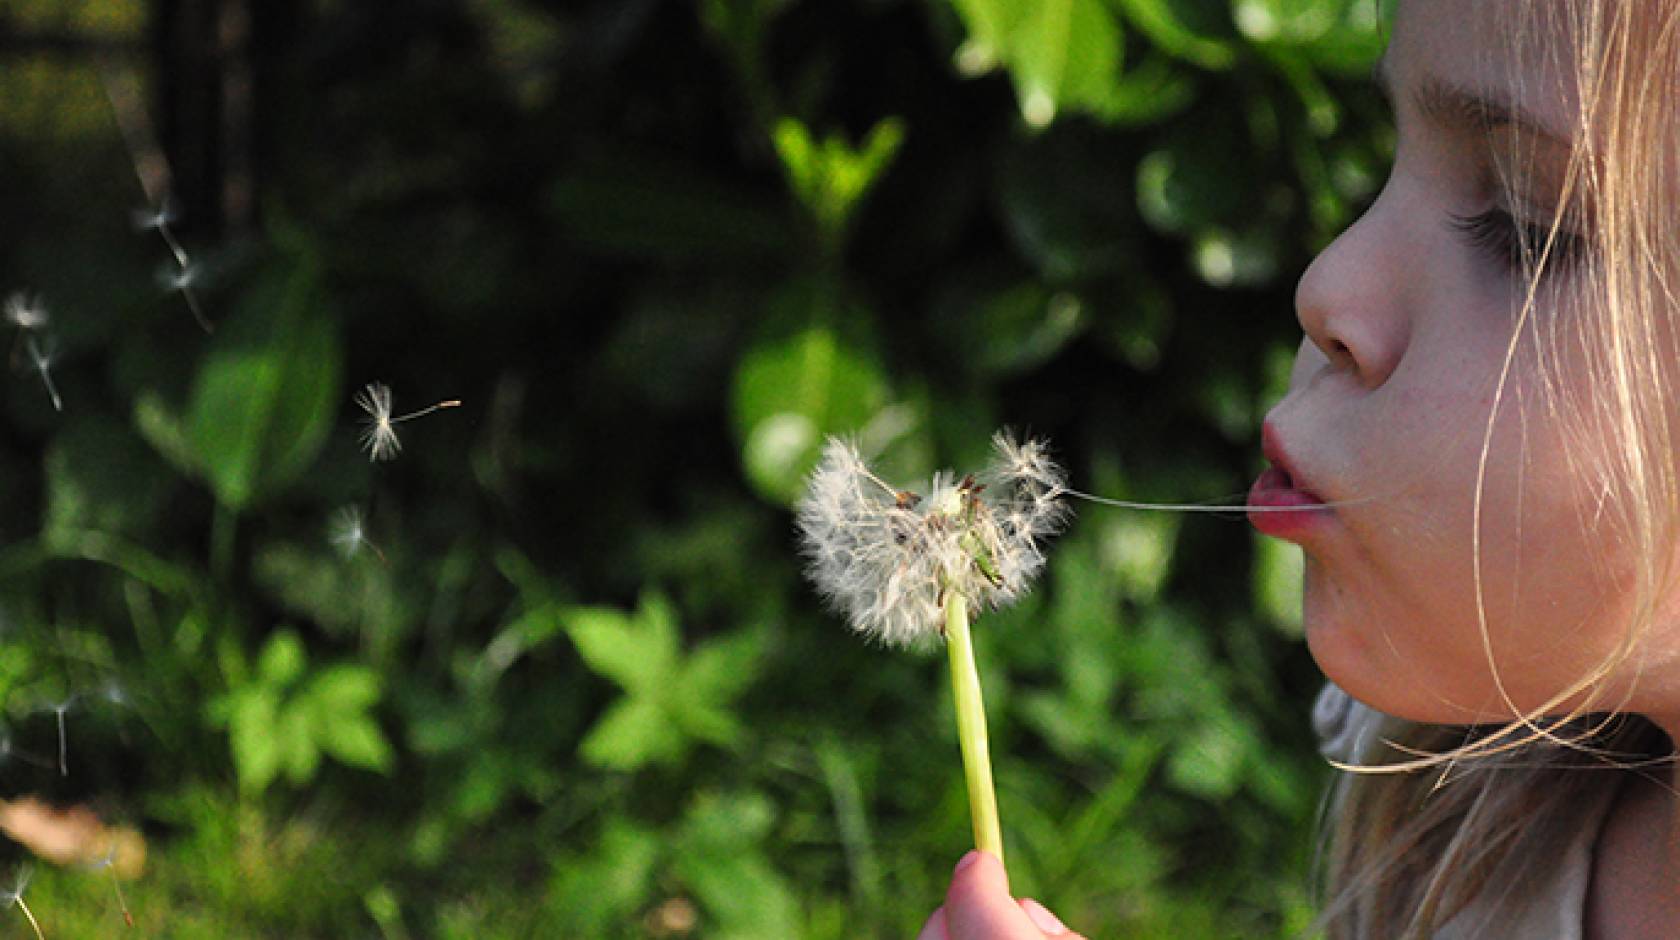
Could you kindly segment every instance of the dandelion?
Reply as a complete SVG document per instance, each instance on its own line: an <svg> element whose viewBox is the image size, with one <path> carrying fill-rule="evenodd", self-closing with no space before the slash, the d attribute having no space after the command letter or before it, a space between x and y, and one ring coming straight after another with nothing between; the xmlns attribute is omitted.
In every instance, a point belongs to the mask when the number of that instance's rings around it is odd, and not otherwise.
<svg viewBox="0 0 1680 940"><path fill-rule="evenodd" d="M44 936L35 917L29 908L24 898L32 873L32 868L25 866L20 868L13 886L9 889L0 889L0 900L7 906L18 905L31 926L38 940L44 940Z"/></svg>
<svg viewBox="0 0 1680 940"><path fill-rule="evenodd" d="M355 402L368 416L362 420L363 427L360 437L361 446L368 450L371 460L375 462L393 460L400 452L402 448L395 429L396 424L422 417L442 409L461 406L459 400L446 400L405 415L392 417L393 403L391 389L382 383L374 382L365 386L355 397Z"/></svg>
<svg viewBox="0 0 1680 940"><path fill-rule="evenodd" d="M798 509L798 524L808 574L821 594L864 636L889 646L926 646L944 638L950 661L959 735L977 847L1002 857L1002 841L991 777L983 704L969 633L969 613L1007 606L1026 592L1045 564L1043 542L1067 522L1066 481L1041 441L1018 442L1005 431L994 438L995 460L980 475L935 474L926 496L893 487L871 472L851 442L830 438Z"/></svg>
<svg viewBox="0 0 1680 940"><path fill-rule="evenodd" d="M948 473L936 474L926 496L894 488L870 471L852 443L831 438L800 505L798 522L809 575L821 593L862 635L890 646L925 646L937 641L943 630L945 599L960 595L976 611L1006 606L1024 593L1045 564L1042 543L1066 522L1065 480L1040 441L1018 442L1002 432L994 440L995 460L983 473L958 480Z"/></svg>
<svg viewBox="0 0 1680 940"><path fill-rule="evenodd" d="M346 559L353 558L364 549L372 551L381 562L385 562L385 557L378 547L367 538L364 513L360 507L352 505L341 508L334 513L329 525L328 539L330 543L339 554Z"/></svg>

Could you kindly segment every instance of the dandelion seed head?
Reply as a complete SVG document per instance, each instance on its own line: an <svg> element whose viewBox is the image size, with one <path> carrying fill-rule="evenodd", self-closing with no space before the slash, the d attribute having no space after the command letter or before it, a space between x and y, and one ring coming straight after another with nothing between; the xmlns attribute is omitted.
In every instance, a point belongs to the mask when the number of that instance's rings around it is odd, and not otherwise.
<svg viewBox="0 0 1680 940"><path fill-rule="evenodd" d="M21 292L15 292L7 296L3 304L4 316L7 322L20 330L29 331L37 331L46 327L50 319L48 313L38 297L31 297Z"/></svg>
<svg viewBox="0 0 1680 940"><path fill-rule="evenodd" d="M402 449L392 419L392 394L390 388L382 383L374 382L365 386L355 397L355 402L368 416L363 419L360 440L361 446L368 451L372 462L393 460Z"/></svg>
<svg viewBox="0 0 1680 940"><path fill-rule="evenodd" d="M949 591L961 593L978 611L1005 606L1024 594L1045 562L1040 542L1060 528L1066 512L1058 500L1066 485L1040 443L1018 444L1004 434L996 440L999 456L981 478L935 474L924 496L894 489L870 472L853 442L831 437L798 506L798 526L808 574L822 596L864 636L895 648L932 645L942 636L943 603Z"/></svg>

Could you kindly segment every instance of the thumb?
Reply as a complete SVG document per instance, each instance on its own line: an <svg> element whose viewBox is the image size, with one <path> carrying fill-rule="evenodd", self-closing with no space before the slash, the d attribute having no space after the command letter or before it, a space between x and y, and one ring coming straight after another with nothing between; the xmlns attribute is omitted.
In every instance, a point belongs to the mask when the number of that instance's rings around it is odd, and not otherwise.
<svg viewBox="0 0 1680 940"><path fill-rule="evenodd" d="M954 940L1039 940L1046 935L1010 895L1007 876L1002 864L994 855L976 850L965 855L956 868L946 898L945 915L949 936Z"/></svg>

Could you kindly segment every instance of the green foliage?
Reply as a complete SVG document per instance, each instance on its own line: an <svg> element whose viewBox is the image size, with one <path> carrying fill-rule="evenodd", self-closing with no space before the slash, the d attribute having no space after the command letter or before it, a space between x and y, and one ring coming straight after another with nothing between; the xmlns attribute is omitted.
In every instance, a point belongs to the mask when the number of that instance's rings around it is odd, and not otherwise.
<svg viewBox="0 0 1680 940"><path fill-rule="evenodd" d="M0 399L0 683L3 795L44 791L140 823L153 841L149 871L127 888L141 926L181 937L907 937L921 927L970 837L943 665L862 645L802 582L790 511L827 434L849 434L895 483L977 465L1000 425L1047 436L1083 491L1176 503L1243 493L1259 466L1258 419L1288 386L1293 276L1377 189L1392 145L1378 97L1364 83L1386 29L1374 0L905 0L839 5L800 0L708 0L682 16L646 3L439 0L391 18L350 5L283 2L255 22L250 135L232 103L211 122L189 90L228 86L182 27L183 4L151 4L151 26L76 3L26 5L30 32L147 47L158 117L214 336L202 335L178 294L152 289L167 246L123 223L142 196L94 62L76 53L10 57L0 73L0 197L19 236L0 249L0 291L39 291L53 312L62 415L25 370ZM1310 923L1310 831L1324 777L1305 718L1319 679L1299 641L1299 555L1229 519L1080 507L1032 595L975 623L1013 881L1089 936L1299 936ZM110 887L84 871L43 871L30 898L53 937L110 933ZM374 466L360 450L350 390L378 379L407 405L460 397L463 407L402 424L402 458ZM366 529L348 554L329 539L347 506ZM240 228L235 197L248 183L263 224ZM241 141L254 148L254 178L238 177ZM59 705L69 777L57 773Z"/></svg>
<svg viewBox="0 0 1680 940"><path fill-rule="evenodd" d="M368 712L382 698L380 675L363 666L343 663L311 671L302 642L295 632L283 629L270 636L252 669L239 659L237 649L225 648L226 668L232 677L229 692L209 705L212 717L227 727L234 767L243 793L259 796L282 771L294 786L312 781L323 755L352 767L385 771L392 761L392 751L376 720Z"/></svg>
<svg viewBox="0 0 1680 940"><path fill-rule="evenodd" d="M743 358L735 371L735 426L744 443L743 460L751 481L766 495L787 505L797 495L827 436L861 428L886 404L889 389L883 372L861 351L845 342L832 326L814 325L787 338L756 345Z"/></svg>
<svg viewBox="0 0 1680 940"><path fill-rule="evenodd" d="M728 747L740 739L741 725L728 706L752 680L762 644L753 632L706 642L685 657L674 613L668 601L657 593L646 593L634 617L604 608L576 608L564 614L569 634L589 669L618 683L627 695L613 704L582 741L580 754L590 765L629 772L652 762L676 764L693 744L702 742Z"/></svg>
<svg viewBox="0 0 1680 940"><path fill-rule="evenodd" d="M842 243L848 226L860 200L890 163L904 140L902 122L888 119L876 125L856 151L839 137L831 136L821 141L815 141L809 129L793 118L782 118L773 129L773 141L789 179L790 188L812 216L825 242L832 244Z"/></svg>
<svg viewBox="0 0 1680 940"><path fill-rule="evenodd" d="M180 429L148 398L141 430L150 430L158 450L182 469L204 478L220 503L236 511L245 509L267 492L284 486L309 468L321 448L339 404L341 352L331 318L317 284L318 274L310 261L295 261L282 266L250 289L245 300L224 325L198 370L184 424Z"/></svg>

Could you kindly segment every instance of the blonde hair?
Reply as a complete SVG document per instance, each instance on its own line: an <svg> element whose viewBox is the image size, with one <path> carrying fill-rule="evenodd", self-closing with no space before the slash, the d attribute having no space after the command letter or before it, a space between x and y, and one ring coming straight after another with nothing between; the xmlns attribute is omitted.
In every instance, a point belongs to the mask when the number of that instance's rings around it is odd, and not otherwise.
<svg viewBox="0 0 1680 940"><path fill-rule="evenodd" d="M1528 74L1521 64L1543 58L1578 89L1580 110L1575 133L1595 146L1579 148L1567 171L1566 194L1547 237L1528 252L1526 292L1498 387L1503 396L1511 363L1525 337L1543 350L1573 349L1580 361L1574 383L1548 373L1543 386L1556 419L1584 445L1577 466L1604 476L1603 519L1581 521L1620 540L1636 567L1629 575L1627 628L1618 646L1581 680L1506 726L1447 727L1389 719L1377 734L1393 747L1362 759L1385 762L1340 776L1327 803L1322 860L1326 898L1320 924L1330 938L1428 937L1477 899L1498 913L1533 903L1534 871L1554 863L1582 823L1577 808L1607 781L1600 769L1630 769L1672 759L1674 745L1649 720L1615 711L1627 701L1607 701L1606 678L1625 676L1656 620L1680 540L1680 439L1669 412L1680 367L1680 216L1673 202L1680 142L1680 5L1666 0L1549 0L1516 5L1522 22L1510 28L1515 76ZM1590 248L1566 276L1589 299L1568 323L1536 315L1537 302L1562 229L1581 226ZM1478 544L1475 575L1479 620L1487 631ZM1525 163L1515 158L1504 184L1517 189ZM1590 387L1591 399L1570 401L1558 389ZM1592 207L1585 218L1564 218L1569 202ZM1540 41L1561 30L1573 40L1559 48ZM1480 534L1483 481L1478 476L1475 526ZM1491 413L1481 455L1486 466L1495 414Z"/></svg>

